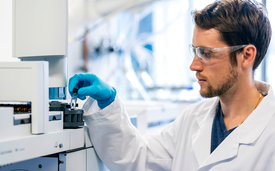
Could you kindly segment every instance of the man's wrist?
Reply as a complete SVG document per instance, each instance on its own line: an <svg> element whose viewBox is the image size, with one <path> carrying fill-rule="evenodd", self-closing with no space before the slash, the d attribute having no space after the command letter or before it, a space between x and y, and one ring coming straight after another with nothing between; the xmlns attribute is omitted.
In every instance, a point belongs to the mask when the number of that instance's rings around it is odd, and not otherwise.
<svg viewBox="0 0 275 171"><path fill-rule="evenodd" d="M111 92L111 96L107 99L102 100L98 100L98 105L100 109L103 109L112 103L115 99L116 93L116 89L112 87Z"/></svg>

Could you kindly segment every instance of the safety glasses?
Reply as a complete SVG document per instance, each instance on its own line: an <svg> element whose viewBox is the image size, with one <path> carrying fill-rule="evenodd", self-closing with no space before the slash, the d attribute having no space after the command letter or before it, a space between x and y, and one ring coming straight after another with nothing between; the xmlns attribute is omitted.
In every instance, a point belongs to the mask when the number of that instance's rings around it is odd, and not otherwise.
<svg viewBox="0 0 275 171"><path fill-rule="evenodd" d="M193 58L195 55L202 61L206 63L210 61L213 58L220 58L224 56L247 46L248 45L241 45L225 47L217 48L199 47L192 47L194 46L190 44L189 46L190 48L190 52Z"/></svg>

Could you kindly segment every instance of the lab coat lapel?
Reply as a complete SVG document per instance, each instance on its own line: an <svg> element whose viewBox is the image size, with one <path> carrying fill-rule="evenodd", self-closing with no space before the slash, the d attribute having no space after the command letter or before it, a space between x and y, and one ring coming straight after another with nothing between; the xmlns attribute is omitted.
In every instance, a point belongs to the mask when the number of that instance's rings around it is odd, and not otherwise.
<svg viewBox="0 0 275 171"><path fill-rule="evenodd" d="M196 121L199 127L198 131L192 136L192 146L197 160L200 166L203 163L210 154L211 141L211 137L212 127L213 122L218 101L219 101L218 97L215 102L212 106L208 107L209 109L206 110L206 113L204 113L196 118Z"/></svg>
<svg viewBox="0 0 275 171"><path fill-rule="evenodd" d="M228 136L209 156L200 166L200 168L216 163L220 162L218 161L222 161L235 157L238 153L239 145L241 136L241 132L240 129L235 129L232 133L228 135Z"/></svg>
<svg viewBox="0 0 275 171"><path fill-rule="evenodd" d="M255 140L257 140L264 130L274 114L275 108L275 107L274 103L275 99L274 93L271 86L263 82L257 81L256 82L256 86L259 92L263 94L267 94L263 99L256 109L254 110L239 128L242 129L242 133L240 143L243 144L250 144L254 143Z"/></svg>
<svg viewBox="0 0 275 171"><path fill-rule="evenodd" d="M274 114L275 109L274 100L275 102L275 97L271 87L270 88L270 89L267 96L263 98L262 102L259 105L249 116L245 121L240 127L242 130L242 136L240 142L240 143L245 144L251 144L255 142L259 137L265 129L267 125L270 121Z"/></svg>
<svg viewBox="0 0 275 171"><path fill-rule="evenodd" d="M268 93L268 94L262 101L259 105L249 116L242 125L241 125L232 132L207 158L201 165L200 163L200 169L198 170L205 170L204 167L213 164L230 159L237 156L240 144L243 145L252 145L260 136L263 132L274 114L275 108L274 104L272 103L275 101L275 97L271 88L270 89ZM208 136L210 135L212 134L208 134Z"/></svg>

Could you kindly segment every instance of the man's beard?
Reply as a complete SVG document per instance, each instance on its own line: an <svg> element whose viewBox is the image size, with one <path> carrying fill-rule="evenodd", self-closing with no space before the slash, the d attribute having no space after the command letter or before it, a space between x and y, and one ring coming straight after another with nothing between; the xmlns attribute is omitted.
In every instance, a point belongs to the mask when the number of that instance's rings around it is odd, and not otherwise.
<svg viewBox="0 0 275 171"><path fill-rule="evenodd" d="M235 82L237 82L239 76L238 72L231 67L229 74L228 73L227 77L223 83L216 88L212 88L214 87L210 85L207 87L207 91L205 92L200 91L201 96L207 98L218 96L220 96L222 95L226 92L233 86Z"/></svg>

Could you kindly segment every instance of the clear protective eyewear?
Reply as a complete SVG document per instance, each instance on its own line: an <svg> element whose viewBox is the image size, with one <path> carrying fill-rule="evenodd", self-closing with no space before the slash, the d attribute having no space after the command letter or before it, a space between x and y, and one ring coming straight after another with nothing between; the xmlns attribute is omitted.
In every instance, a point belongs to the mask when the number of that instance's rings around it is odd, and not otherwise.
<svg viewBox="0 0 275 171"><path fill-rule="evenodd" d="M193 57L195 57L195 54L201 61L205 62L209 62L211 59L212 58L220 58L226 55L245 47L246 45L241 45L225 47L217 48L199 47L192 47L194 46L190 44L189 46L190 48L190 52Z"/></svg>

